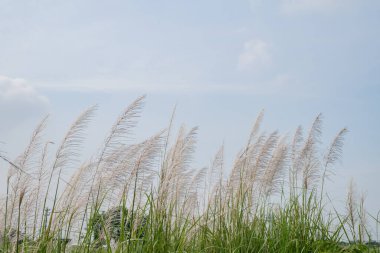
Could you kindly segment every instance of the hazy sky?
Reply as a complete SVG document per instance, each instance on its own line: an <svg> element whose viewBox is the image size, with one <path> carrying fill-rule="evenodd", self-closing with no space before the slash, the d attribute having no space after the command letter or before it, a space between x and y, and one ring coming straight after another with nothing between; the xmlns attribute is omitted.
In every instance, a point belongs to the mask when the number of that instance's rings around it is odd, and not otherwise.
<svg viewBox="0 0 380 253"><path fill-rule="evenodd" d="M206 165L224 141L227 161L231 162L245 141L256 115L264 108L266 112L264 127L267 131L276 130L291 134L300 123L308 128L319 111L324 115L324 138L326 146L339 129L346 126L350 131L347 137L342 164L337 166L336 177L330 187L340 201L344 201L344 196L350 177L354 178L359 191L366 193L368 208L373 212L379 210L380 144L380 0L249 0L137 1L102 1L0 0L0 150L11 158L22 152L34 127L45 114L51 113L48 138L58 142L71 122L84 108L97 103L101 107L89 130L90 144L99 142L106 134L115 117L135 98L142 94L148 94L147 103L135 138L146 137L165 127L169 120L174 104L178 104L176 125L200 126L199 139L194 168ZM4 184L7 166L0 162L0 184Z"/></svg>

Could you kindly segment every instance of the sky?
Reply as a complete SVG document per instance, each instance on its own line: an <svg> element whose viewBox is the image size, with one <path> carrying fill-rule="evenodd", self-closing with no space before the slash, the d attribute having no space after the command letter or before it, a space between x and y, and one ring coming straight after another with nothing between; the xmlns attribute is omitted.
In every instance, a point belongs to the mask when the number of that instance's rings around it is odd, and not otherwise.
<svg viewBox="0 0 380 253"><path fill-rule="evenodd" d="M176 104L175 125L199 126L198 146L193 165L196 169L208 164L221 144L225 144L227 164L232 162L236 154L245 143L253 122L260 111L265 110L263 128L267 131L278 130L282 133L291 135L300 123L307 129L319 112L324 115L324 144L328 144L337 132L345 126L349 129L341 163L337 165L336 174L329 186L335 202L343 202L349 181L353 177L359 192L365 193L368 210L373 213L379 212L380 147L380 0L230 0L157 1L75 0L58 1L44 0L0 0L0 151L12 159L23 151L35 126L46 114L50 114L48 138L58 143L71 123L79 113L91 105L98 104L99 110L88 131L86 155L103 139L116 117L129 103L142 94L147 94L146 105L135 134L137 139L147 137L166 127ZM0 185L4 185L7 165L0 161Z"/></svg>

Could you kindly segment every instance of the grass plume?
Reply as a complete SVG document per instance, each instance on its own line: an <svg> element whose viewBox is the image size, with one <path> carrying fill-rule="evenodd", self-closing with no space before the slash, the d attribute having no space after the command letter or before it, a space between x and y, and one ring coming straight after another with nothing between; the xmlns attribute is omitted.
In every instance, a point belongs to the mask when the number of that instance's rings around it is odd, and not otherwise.
<svg viewBox="0 0 380 253"><path fill-rule="evenodd" d="M278 132L261 132L260 127L264 115L263 110L258 116L248 136L248 140L237 155L230 169L227 164L224 143L217 151L209 166L194 168L193 159L196 148L198 128L181 126L175 138L171 138L174 127L174 111L167 128L141 141L134 141L132 137L145 100L144 95L134 101L119 115L96 154L79 164L80 153L87 127L97 107L90 107L75 120L54 153L52 142L43 138L48 118L43 119L34 132L24 152L13 161L0 152L0 158L9 164L6 195L0 200L4 203L0 209L2 216L1 242L0 251L5 252L332 252L379 252L379 248L366 245L372 236L367 226L369 216L379 223L379 219L366 213L363 197L358 199L352 182L348 190L346 213L327 213L326 207L329 203L325 191L326 178L334 174L334 166L342 156L344 138L347 133L346 127L338 132L325 153L321 153L322 115L317 115L305 137L302 127L298 127L291 138ZM64 175L70 168L75 168L70 178Z"/></svg>

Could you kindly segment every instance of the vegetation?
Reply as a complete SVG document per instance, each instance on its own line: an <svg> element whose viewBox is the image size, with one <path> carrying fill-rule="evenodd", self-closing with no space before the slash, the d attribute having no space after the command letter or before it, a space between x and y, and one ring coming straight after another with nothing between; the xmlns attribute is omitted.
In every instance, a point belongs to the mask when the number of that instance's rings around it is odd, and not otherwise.
<svg viewBox="0 0 380 253"><path fill-rule="evenodd" d="M92 107L83 112L70 127L54 154L50 151L52 142L44 140L43 135L47 122L47 117L37 126L26 149L16 160L12 161L0 153L0 157L8 163L7 191L1 203L0 250L4 252L360 252L364 251L380 252L378 245L372 240L366 226L366 214L363 202L357 200L352 183L347 198L347 213L329 212L326 206L329 202L325 190L326 179L333 173L333 166L340 157L346 129L340 131L325 152L321 152L320 144L322 119L319 114L305 136L300 126L292 138L282 136L275 132L269 134L261 133L260 129L263 113L258 116L246 144L237 156L231 169L227 171L224 160L224 147L220 148L210 166L196 170L191 165L192 155L195 149L197 128L187 130L182 126L176 138L171 139L173 116L167 129L162 131L140 143L132 143L131 135L142 108L145 97L140 97L127 107L113 125L97 154L80 166L76 166L86 129L97 107ZM69 180L64 176L73 166L77 167ZM373 216L375 223L379 226L379 218Z"/></svg>

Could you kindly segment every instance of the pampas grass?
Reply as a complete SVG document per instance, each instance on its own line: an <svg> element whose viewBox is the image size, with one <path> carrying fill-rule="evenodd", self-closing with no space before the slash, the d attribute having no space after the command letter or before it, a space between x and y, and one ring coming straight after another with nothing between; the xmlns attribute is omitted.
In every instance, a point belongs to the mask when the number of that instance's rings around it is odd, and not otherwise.
<svg viewBox="0 0 380 253"><path fill-rule="evenodd" d="M96 111L96 106L88 108L75 120L54 153L52 142L43 138L48 118L44 118L33 133L30 141L23 153L13 161L0 153L0 158L9 164L6 192L1 210L2 237L0 249L4 252L320 252L346 252L371 249L364 243L372 238L367 227L367 217L377 218L366 214L363 197L358 201L353 184L348 189L346 214L327 213L326 206L329 202L325 198L325 180L334 174L334 166L342 156L343 144L347 129L343 128L332 141L325 153L321 152L322 115L318 115L304 138L302 127L298 127L291 138L276 131L270 133L260 132L260 126L264 115L263 111L259 114L248 136L248 141L238 154L231 168L226 165L224 144L216 153L209 167L193 168L192 161L196 147L198 127L188 128L181 126L176 137L172 139L174 124L174 111L167 128L140 142L134 142L131 137L143 107L145 95L134 100L116 119L98 152L90 158L79 163L80 153L87 127ZM66 174L70 168L75 168L70 178ZM351 242L347 247L341 242Z"/></svg>

